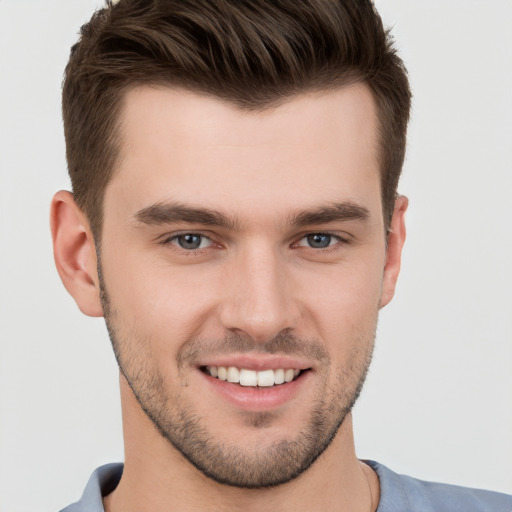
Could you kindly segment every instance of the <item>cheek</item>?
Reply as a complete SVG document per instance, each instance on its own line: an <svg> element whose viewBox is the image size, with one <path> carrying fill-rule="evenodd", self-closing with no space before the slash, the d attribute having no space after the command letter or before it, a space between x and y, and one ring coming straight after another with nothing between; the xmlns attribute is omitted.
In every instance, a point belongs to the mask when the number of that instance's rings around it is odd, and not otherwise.
<svg viewBox="0 0 512 512"><path fill-rule="evenodd" d="M332 334L341 330L347 332L354 332L372 322L379 307L382 287L382 272L379 262L370 260L366 265L363 260L353 264L347 263L322 269L321 273L316 273L312 279L305 274L300 277L302 281L309 284L304 290L316 290L308 295L309 309L325 328L333 331L324 334Z"/></svg>
<svg viewBox="0 0 512 512"><path fill-rule="evenodd" d="M318 306L317 314L322 317L317 318L318 330L330 354L333 367L332 368L331 378L337 381L342 375L345 386L349 383L357 384L364 373L372 355L379 312L380 292L380 282L370 281L345 281L344 286L338 289L336 294L332 296L330 301L326 300Z"/></svg>
<svg viewBox="0 0 512 512"><path fill-rule="evenodd" d="M132 330L152 340L153 350L169 350L170 343L177 352L188 339L199 336L223 336L217 314L223 301L232 300L225 282L231 268L227 263L172 266L163 256L154 257L128 243L117 247L111 246L102 258L105 279L113 307L118 315L117 325L131 326ZM373 329L380 300L382 277L379 251L362 251L351 260L335 265L312 265L290 266L286 272L287 299L295 301L304 314L296 327L299 334L318 337L326 341L353 338L365 331Z"/></svg>
<svg viewBox="0 0 512 512"><path fill-rule="evenodd" d="M137 331L151 337L156 346L162 338L167 343L172 338L173 342L178 343L182 340L198 334L198 330L204 323L213 306L216 294L218 278L210 272L198 268L193 265L173 268L164 260L159 260L141 256L142 252L116 251L124 257L103 258L104 276L112 305L119 322L136 327Z"/></svg>

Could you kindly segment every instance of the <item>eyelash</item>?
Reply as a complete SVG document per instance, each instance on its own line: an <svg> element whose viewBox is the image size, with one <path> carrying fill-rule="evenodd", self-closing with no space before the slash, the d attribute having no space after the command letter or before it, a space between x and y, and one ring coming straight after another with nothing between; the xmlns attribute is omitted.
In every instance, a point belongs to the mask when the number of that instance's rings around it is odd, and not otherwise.
<svg viewBox="0 0 512 512"><path fill-rule="evenodd" d="M338 249L342 246L349 244L349 240L346 238L344 238L338 234L327 232L321 231L323 232L316 232L308 233L302 236L299 241L294 244L295 246L304 247L315 251L322 252L330 252L334 251ZM313 236L322 236L329 237L336 242L325 247L319 247L315 248L308 245L297 245L302 241Z"/></svg>
<svg viewBox="0 0 512 512"><path fill-rule="evenodd" d="M163 246L175 245L177 250L180 250L186 253L195 254L207 248L187 249L181 247L177 244L173 244L173 241L177 241L180 237L184 237L188 235L196 237L200 237L204 240L207 240L213 243L215 243L210 236L206 234L201 232L190 231L186 231L167 236L158 243Z"/></svg>
<svg viewBox="0 0 512 512"><path fill-rule="evenodd" d="M332 232L320 231L322 232L310 232L303 235L297 241L292 244L292 248L301 247L312 250L316 252L333 252L341 247L349 244L350 240ZM207 247L192 249L185 249L177 244L172 243L180 238L188 235L202 238L209 241L214 245L215 241L209 235L202 232L190 231L186 231L184 232L176 233L166 237L159 241L159 245L166 246L173 245L178 250L186 254L199 254L211 246ZM331 237L331 239L335 239L335 243L331 244L326 247L312 247L308 245L299 245L300 242L312 236L320 236Z"/></svg>

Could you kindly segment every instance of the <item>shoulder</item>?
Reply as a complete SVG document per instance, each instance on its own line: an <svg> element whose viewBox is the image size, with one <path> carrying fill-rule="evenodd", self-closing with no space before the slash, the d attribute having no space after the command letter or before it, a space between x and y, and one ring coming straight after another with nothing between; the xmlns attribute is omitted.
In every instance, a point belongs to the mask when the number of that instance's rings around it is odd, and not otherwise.
<svg viewBox="0 0 512 512"><path fill-rule="evenodd" d="M79 501L70 505L60 512L104 512L102 498L114 490L117 486L121 478L124 466L120 463L115 463L102 466L98 468L93 472Z"/></svg>
<svg viewBox="0 0 512 512"><path fill-rule="evenodd" d="M512 496L495 492L419 480L408 476L397 474L379 463L372 461L365 461L378 475L381 487L381 498L377 512L512 512Z"/></svg>

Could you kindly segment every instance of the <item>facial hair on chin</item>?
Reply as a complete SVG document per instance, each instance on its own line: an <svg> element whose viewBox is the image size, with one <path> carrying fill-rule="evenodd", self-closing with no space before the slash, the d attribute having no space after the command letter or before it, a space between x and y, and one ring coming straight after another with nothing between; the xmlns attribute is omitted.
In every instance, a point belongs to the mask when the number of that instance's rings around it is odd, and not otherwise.
<svg viewBox="0 0 512 512"><path fill-rule="evenodd" d="M105 320L118 364L140 406L162 436L194 466L205 475L219 483L242 488L260 488L276 486L291 481L307 470L328 447L360 394L372 356L374 331L371 340L359 340L356 346L367 347L367 354L356 350L333 384L312 405L308 419L299 433L292 439L282 439L260 449L251 451L235 444L228 445L216 439L208 429L208 421L188 405L181 389L171 396L156 361L151 361L143 351L149 344L149 340L135 334L137 329L121 329L116 325L117 315L109 297L99 264L100 289ZM258 352L302 355L319 362L321 367L326 368L330 365L330 357L323 345L316 341L299 339L291 331L284 331L265 344L256 343L248 337L231 332L222 340L211 341L195 338L188 341L178 355L177 360L178 370L185 368L193 362L199 353L203 357L209 354ZM271 413L251 413L246 416L245 425L252 428L263 430L274 423L276 417Z"/></svg>

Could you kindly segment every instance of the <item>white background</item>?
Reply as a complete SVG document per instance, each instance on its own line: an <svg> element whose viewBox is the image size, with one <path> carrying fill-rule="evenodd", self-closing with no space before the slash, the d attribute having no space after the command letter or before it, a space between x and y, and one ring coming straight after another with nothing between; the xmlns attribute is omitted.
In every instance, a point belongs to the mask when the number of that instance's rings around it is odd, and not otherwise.
<svg viewBox="0 0 512 512"><path fill-rule="evenodd" d="M377 459L395 470L422 478L512 492L512 226L512 30L512 1L502 0L382 0L377 3L386 24L393 26L400 51L408 67L415 96L408 155L400 190L410 197L409 235L398 293L393 303L382 313L373 368L355 414L356 439L359 457ZM69 49L82 22L86 21L100 0L0 0L0 512L54 511L79 498L90 472L99 464L123 459L116 367L102 320L83 317L60 283L53 266L48 223L48 206L53 192L68 187L60 113L60 84Z"/></svg>

